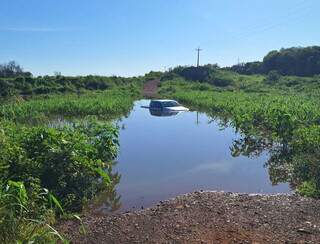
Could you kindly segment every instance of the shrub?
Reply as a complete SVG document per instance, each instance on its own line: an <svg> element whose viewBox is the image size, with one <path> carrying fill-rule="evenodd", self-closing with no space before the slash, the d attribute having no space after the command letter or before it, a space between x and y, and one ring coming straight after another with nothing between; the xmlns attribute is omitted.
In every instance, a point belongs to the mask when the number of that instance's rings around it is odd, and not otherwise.
<svg viewBox="0 0 320 244"><path fill-rule="evenodd" d="M0 96L11 96L16 94L20 94L27 95L32 93L39 94L47 94L61 92L59 93L73 92L73 93L83 89L88 90L106 90L111 88L114 86L123 86L129 84L142 84L143 80L146 80L149 76L141 77L126 78L113 76L111 77L96 76L74 77L59 76L27 77L22 75L15 78L0 78ZM161 74L157 74L158 76Z"/></svg>
<svg viewBox="0 0 320 244"><path fill-rule="evenodd" d="M277 71L273 70L269 72L265 80L266 83L270 84L274 84L278 82L281 76L280 75Z"/></svg>
<svg viewBox="0 0 320 244"><path fill-rule="evenodd" d="M211 81L209 82L216 86L221 87L225 87L230 85L234 82L233 81L229 79L220 78L216 78Z"/></svg>
<svg viewBox="0 0 320 244"><path fill-rule="evenodd" d="M203 81L203 82L208 80L210 72L209 68L204 66L199 66L201 67L188 67L184 68L181 72L177 73L180 75L184 78L188 80L199 81Z"/></svg>
<svg viewBox="0 0 320 244"><path fill-rule="evenodd" d="M85 123L75 124L74 126L55 129L42 126L27 128L29 127L18 127L7 125L3 133L5 135L0 142L1 151L0 164L3 169L0 173L0 178L4 180L12 180L24 182L28 190L34 182L39 182L40 186L48 189L60 199L62 204L66 211L80 211L84 203L106 188L110 182L110 177L104 170L111 166L111 161L116 157L118 148L117 129L110 124L100 123L93 121Z"/></svg>
<svg viewBox="0 0 320 244"><path fill-rule="evenodd" d="M11 96L17 93L16 92L16 91L13 84L6 80L4 80L0 79L0 96L6 97Z"/></svg>

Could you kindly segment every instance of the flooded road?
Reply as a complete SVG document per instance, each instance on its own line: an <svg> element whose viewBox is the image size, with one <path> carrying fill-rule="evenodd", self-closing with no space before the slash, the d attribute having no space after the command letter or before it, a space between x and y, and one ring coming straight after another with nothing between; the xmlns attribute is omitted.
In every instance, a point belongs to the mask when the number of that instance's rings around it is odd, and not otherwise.
<svg viewBox="0 0 320 244"><path fill-rule="evenodd" d="M151 113L148 109L140 107L149 105L149 100L136 101L133 109L127 118L123 118L117 123L120 128L120 152L117 159L118 163L114 170L121 175L121 180L117 187L117 191L120 196L121 211L144 207L148 207L158 202L180 194L191 192L197 190L217 190L252 193L280 193L289 192L291 188L286 184L272 185L267 170L263 164L269 159L266 152L256 157L251 158L243 156L233 157L230 148L235 140L241 137L231 126L226 128L219 126L219 121L214 121L205 114L194 112L184 112L176 114L164 115Z"/></svg>

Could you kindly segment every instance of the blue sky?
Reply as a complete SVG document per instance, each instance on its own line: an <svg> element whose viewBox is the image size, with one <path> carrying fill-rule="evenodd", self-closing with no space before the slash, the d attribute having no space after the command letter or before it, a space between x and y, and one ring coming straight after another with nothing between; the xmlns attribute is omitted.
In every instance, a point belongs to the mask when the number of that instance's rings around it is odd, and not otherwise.
<svg viewBox="0 0 320 244"><path fill-rule="evenodd" d="M236 64L239 57L240 61L260 60L268 51L285 47L297 46L320 45L319 17L320 1L315 0L205 0L48 0L1 0L0 7L0 63L14 60L35 74L53 74L54 70L66 75L82 75L89 74L129 76L143 74L151 70L161 70L178 65L190 65L196 62L195 48L199 46L204 49L201 53L201 63L217 63L222 66Z"/></svg>

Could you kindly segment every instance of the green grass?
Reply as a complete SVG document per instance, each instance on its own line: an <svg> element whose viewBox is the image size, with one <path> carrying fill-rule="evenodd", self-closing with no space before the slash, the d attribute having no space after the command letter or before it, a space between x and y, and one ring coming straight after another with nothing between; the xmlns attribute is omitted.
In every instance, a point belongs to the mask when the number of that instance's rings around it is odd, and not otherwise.
<svg viewBox="0 0 320 244"><path fill-rule="evenodd" d="M223 70L217 70L215 73L214 78L219 79L230 80L230 86L222 90L231 90L236 91L241 90L246 92L279 93L285 94L288 93L293 93L306 94L309 96L320 96L320 76L309 77L289 76L279 76L275 81L270 81L268 75L242 75L235 72Z"/></svg>
<svg viewBox="0 0 320 244"><path fill-rule="evenodd" d="M168 97L172 97L199 110L203 110L209 113L230 116L237 127L241 127L243 123L240 123L242 117L244 117L252 122L250 127L257 127L259 122L262 127L270 128L276 131L276 127L273 124L275 113L291 115L292 121L299 121L299 125L305 125L317 123L320 118L320 112L318 108L320 101L314 97L310 98L309 96L292 92L285 95L281 92L269 91L268 93L239 91L222 91L208 84L202 83L193 83L178 80L163 83L160 90L160 94Z"/></svg>
<svg viewBox="0 0 320 244"><path fill-rule="evenodd" d="M162 80L165 81L180 80L185 81L189 81L212 84L216 90L227 91L237 91L241 90L246 92L267 93L273 92L280 93L294 92L303 93L313 96L320 96L320 76L318 75L311 77L287 76L280 76L277 72L273 72L273 77L271 74L265 75L261 74L249 75L244 75L225 69L221 69L213 65L205 65L198 68L194 67L177 67L168 72L164 73Z"/></svg>
<svg viewBox="0 0 320 244"><path fill-rule="evenodd" d="M0 243L7 243L68 243L52 226L55 222L55 218L54 209L48 205L50 205L50 198L54 199L57 204L59 204L57 200L45 189L38 189L35 187L32 191L32 193L28 192L22 182L9 181L5 185L0 182Z"/></svg>
<svg viewBox="0 0 320 244"><path fill-rule="evenodd" d="M21 99L9 102L0 107L0 118L7 120L23 123L30 122L44 121L51 117L59 115L61 116L82 117L89 115L96 115L104 118L105 119L112 119L116 117L129 112L132 107L134 100L140 96L140 86L136 85L128 85L113 88L109 90L97 92L87 92L78 96L77 94L53 95L43 96L25 100Z"/></svg>
<svg viewBox="0 0 320 244"><path fill-rule="evenodd" d="M196 82L188 82L181 79L163 82L161 86L160 93L164 96L176 99L182 103L189 106L194 109L207 112L210 116L220 118L223 122L236 128L241 133L242 138L234 143L231 151L233 155L255 155L260 153L265 149L269 151L270 158L266 164L268 167L271 180L274 184L281 182L289 182L293 187L298 189L298 192L304 195L320 198L320 112L319 108L320 102L317 94L317 90L310 95L310 90L299 92L289 89L268 89L268 85L263 85L264 93L259 89L253 92L249 92L246 90L231 90L218 88L208 84Z"/></svg>
<svg viewBox="0 0 320 244"><path fill-rule="evenodd" d="M43 243L65 241L51 226L57 217L61 217L61 209L68 215L81 211L88 202L95 199L101 192L111 192L115 196L115 186L119 180L119 175L112 172L114 161L118 152L118 128L106 121L108 121L127 114L132 108L134 100L141 97L141 81L124 84L114 85L103 91L86 91L78 94L74 93L41 95L24 97L12 97L8 100L3 100L0 106L0 230L7 234L0 236L0 242L9 243L19 243L30 242ZM57 128L49 128L48 121L54 116L72 117L76 123ZM10 184L14 184L23 192L23 197L14 187L8 188ZM87 115L94 115L98 117L99 121ZM59 206L59 209L52 207L52 202ZM14 193L8 191L13 188ZM52 197L48 200L47 195Z"/></svg>

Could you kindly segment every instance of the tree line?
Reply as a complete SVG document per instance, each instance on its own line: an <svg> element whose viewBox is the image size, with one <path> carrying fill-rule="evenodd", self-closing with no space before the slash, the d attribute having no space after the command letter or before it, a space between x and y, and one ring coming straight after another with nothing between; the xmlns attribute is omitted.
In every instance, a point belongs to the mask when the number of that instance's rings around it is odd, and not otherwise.
<svg viewBox="0 0 320 244"><path fill-rule="evenodd" d="M238 64L228 68L227 69L243 74L266 74L272 71L278 71L280 75L311 76L320 74L320 46L311 46L309 47L301 47L283 48L278 51L274 50L270 52L264 57L262 62L258 61Z"/></svg>
<svg viewBox="0 0 320 244"><path fill-rule="evenodd" d="M0 77L5 78L12 78L20 76L29 77L33 76L32 75L32 73L27 71L28 72L24 72L23 68L18 64L14 61L11 61L7 63L0 64Z"/></svg>
<svg viewBox="0 0 320 244"><path fill-rule="evenodd" d="M130 84L130 83L138 81L142 81L146 78L142 77L138 77L128 78L113 76L109 77L88 75L89 76L79 76L75 77L63 76L49 76L27 77L20 76L15 78L0 78L0 97L9 97L15 95L37 95L41 94L62 93L80 93L86 90L105 90L110 88L114 86Z"/></svg>

